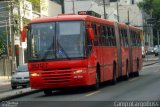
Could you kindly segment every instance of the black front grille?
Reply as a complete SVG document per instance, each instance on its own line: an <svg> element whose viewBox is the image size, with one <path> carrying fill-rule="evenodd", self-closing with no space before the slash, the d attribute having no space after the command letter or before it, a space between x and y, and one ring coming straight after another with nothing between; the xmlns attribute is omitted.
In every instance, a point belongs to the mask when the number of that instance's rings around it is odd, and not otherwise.
<svg viewBox="0 0 160 107"><path fill-rule="evenodd" d="M72 72L71 70L55 70L53 71L47 71L46 73L44 70L41 74L43 79L45 83L51 84L64 83L70 82L71 78Z"/></svg>
<svg viewBox="0 0 160 107"><path fill-rule="evenodd" d="M20 77L16 77L16 79L23 79Z"/></svg>

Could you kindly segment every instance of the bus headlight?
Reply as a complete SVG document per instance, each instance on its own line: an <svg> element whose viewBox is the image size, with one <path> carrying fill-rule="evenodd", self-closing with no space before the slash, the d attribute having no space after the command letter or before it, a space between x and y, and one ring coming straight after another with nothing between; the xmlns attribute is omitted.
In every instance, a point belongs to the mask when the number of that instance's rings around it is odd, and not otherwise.
<svg viewBox="0 0 160 107"><path fill-rule="evenodd" d="M34 76L40 76L40 74L38 73L32 73L29 75Z"/></svg>
<svg viewBox="0 0 160 107"><path fill-rule="evenodd" d="M77 70L73 72L74 74L85 73L87 71L85 70Z"/></svg>

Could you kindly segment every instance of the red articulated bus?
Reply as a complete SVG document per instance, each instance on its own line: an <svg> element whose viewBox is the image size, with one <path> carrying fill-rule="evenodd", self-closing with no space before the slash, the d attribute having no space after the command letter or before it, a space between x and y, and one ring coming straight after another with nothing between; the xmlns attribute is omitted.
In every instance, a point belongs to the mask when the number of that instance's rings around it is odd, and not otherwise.
<svg viewBox="0 0 160 107"><path fill-rule="evenodd" d="M140 38L140 34L141 30L134 27L124 24L110 21L102 19L87 15L61 15L56 17L35 19L30 22L27 28L27 37L28 59L28 66L30 73L30 82L31 88L44 90L44 94L51 94L53 89L62 89L71 87L88 86L92 86L96 89L98 89L100 83L106 81L111 80L115 84L118 78L125 77L126 80L128 80L130 74L134 74L134 76L138 76L139 72L142 68L141 42Z"/></svg>

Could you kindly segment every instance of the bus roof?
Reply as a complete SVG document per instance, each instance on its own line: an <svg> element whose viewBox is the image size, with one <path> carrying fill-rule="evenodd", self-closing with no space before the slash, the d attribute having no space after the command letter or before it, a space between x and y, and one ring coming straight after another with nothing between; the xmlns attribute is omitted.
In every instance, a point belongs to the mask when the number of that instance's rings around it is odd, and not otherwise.
<svg viewBox="0 0 160 107"><path fill-rule="evenodd" d="M60 21L74 21L78 20L76 21L81 20L88 21L96 23L103 24L101 23L109 25L114 26L114 21L110 21L108 20L95 17L88 15L82 15L68 14L63 14L65 15L60 15L53 17L46 17L42 18L34 19L30 21L31 25L33 23L41 23L45 22ZM119 27L123 28L127 28L127 25L125 23L117 22ZM129 28L133 30L140 31L142 30L138 28L133 26L129 25Z"/></svg>
<svg viewBox="0 0 160 107"><path fill-rule="evenodd" d="M114 22L103 19L102 19L88 15L57 15L59 16L51 17L46 17L42 18L34 19L30 21L31 24L34 23L51 22L52 21L69 21L74 20L72 21L80 20L84 20L94 22L100 23L104 23L110 25L114 25Z"/></svg>

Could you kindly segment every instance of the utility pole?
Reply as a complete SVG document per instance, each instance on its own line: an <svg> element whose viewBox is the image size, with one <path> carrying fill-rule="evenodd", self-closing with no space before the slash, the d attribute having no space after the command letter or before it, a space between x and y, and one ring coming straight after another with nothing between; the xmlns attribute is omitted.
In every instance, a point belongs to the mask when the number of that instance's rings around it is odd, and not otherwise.
<svg viewBox="0 0 160 107"><path fill-rule="evenodd" d="M119 23L119 9L118 0L117 1L117 19Z"/></svg>
<svg viewBox="0 0 160 107"><path fill-rule="evenodd" d="M12 18L13 14L13 10L12 12L13 8L13 2L12 1L8 4L10 5L9 16L9 32L10 36L11 48L12 52L11 50L11 76L14 69L15 71L15 53L14 40L14 35L12 27L13 27L11 23L13 16Z"/></svg>
<svg viewBox="0 0 160 107"><path fill-rule="evenodd" d="M64 4L64 0L61 0L62 13L63 14L65 14Z"/></svg>
<svg viewBox="0 0 160 107"><path fill-rule="evenodd" d="M158 50L159 54L158 52L159 56L158 54L159 58L160 61L160 52L159 52L160 47L159 44L160 46L159 41L159 35L160 37L159 33L159 29L157 29L157 33L158 41Z"/></svg>
<svg viewBox="0 0 160 107"><path fill-rule="evenodd" d="M159 29L157 29L157 33L158 41L158 46L160 49L159 44Z"/></svg>
<svg viewBox="0 0 160 107"><path fill-rule="evenodd" d="M106 9L105 5L105 3L106 5L105 0L103 0L103 4L104 12L104 19L106 19Z"/></svg>
<svg viewBox="0 0 160 107"><path fill-rule="evenodd" d="M130 17L129 8L128 11L128 26L130 23Z"/></svg>
<svg viewBox="0 0 160 107"><path fill-rule="evenodd" d="M75 4L74 0L73 0L72 4L73 2L73 14L75 14Z"/></svg>
<svg viewBox="0 0 160 107"><path fill-rule="evenodd" d="M23 19L22 12L23 12L25 11L20 11L24 9L24 1L18 0L18 8L19 22L19 28L21 32L23 28ZM24 50L22 46L23 45L22 42L21 34L19 34L20 40L19 54L19 64L24 64Z"/></svg>

